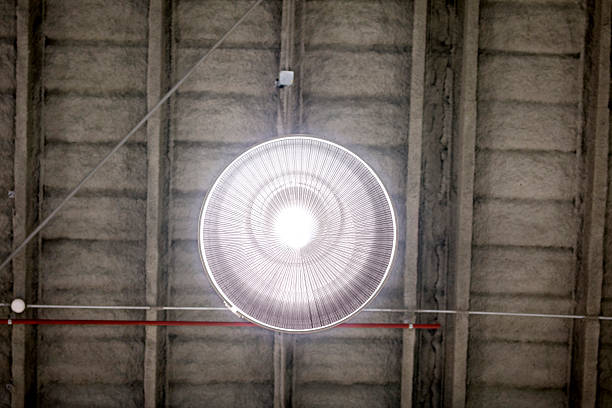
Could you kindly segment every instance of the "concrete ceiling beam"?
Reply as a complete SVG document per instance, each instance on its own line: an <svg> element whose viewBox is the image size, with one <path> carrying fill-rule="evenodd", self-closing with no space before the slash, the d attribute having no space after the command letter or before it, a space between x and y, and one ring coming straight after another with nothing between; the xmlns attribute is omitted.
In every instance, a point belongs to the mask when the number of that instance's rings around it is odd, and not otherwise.
<svg viewBox="0 0 612 408"><path fill-rule="evenodd" d="M460 312L469 311L472 259L473 211L477 109L476 105L479 23L479 0L468 0L459 10L461 28L460 43L460 71L457 83L458 89L457 122L456 135L452 148L453 159L452 180L454 187L451 194L452 210L452 232L449 259L450 273L454 284L449 294L450 306L459 312L447 320L448 328L445 392L445 398L449 407L466 407L467 363L469 328L469 316Z"/></svg>
<svg viewBox="0 0 612 408"><path fill-rule="evenodd" d="M583 70L582 104L584 125L581 144L578 149L579 169L581 173L577 203L582 216L577 245L576 286L577 314L584 314L586 319L575 322L573 333L571 373L569 398L571 406L588 408L596 406L597 400L599 344L601 322L597 318L601 313L601 303L604 268L604 252L607 196L608 188L608 162L610 129L609 124L611 20L611 0L593 0L587 2L587 14L590 20L587 28L584 52L582 56Z"/></svg>
<svg viewBox="0 0 612 408"><path fill-rule="evenodd" d="M166 124L168 116L168 103L157 111L147 122L147 185L145 273L146 279L146 297L147 307L167 303L168 282L167 278L168 228L168 185L169 179L168 130ZM170 61L169 57L170 29L170 6L167 0L149 0L148 27L147 94L147 110L152 109L167 91L169 80ZM165 358L166 328L158 327L145 327L144 398L146 407L163 406L166 392ZM165 318L164 313L157 310L146 311L146 320L157 320Z"/></svg>
<svg viewBox="0 0 612 408"><path fill-rule="evenodd" d="M406 229L404 271L404 287L403 300L405 308L413 310L417 307L417 277L419 250L419 220L421 200L422 174L422 156L425 80L425 68L427 29L428 0L414 0L411 58L410 101L408 147L408 156L406 166L406 196L405 200L406 214ZM401 407L412 407L412 401L414 376L415 330L403 330L402 345L401 388ZM415 316L412 314L404 318L414 321Z"/></svg>
<svg viewBox="0 0 612 408"><path fill-rule="evenodd" d="M19 0L17 4L16 27L17 48L16 53L16 100L14 172L15 204L13 220L13 248L17 247L34 228L41 212L40 192L41 122L41 108L43 95L41 78L43 51L42 20L43 6L40 0ZM35 406L37 397L36 352L36 329L24 327L12 327L12 407ZM21 252L14 257L12 262L13 274L13 295L34 304L37 300L36 284L39 260L39 240L34 240Z"/></svg>

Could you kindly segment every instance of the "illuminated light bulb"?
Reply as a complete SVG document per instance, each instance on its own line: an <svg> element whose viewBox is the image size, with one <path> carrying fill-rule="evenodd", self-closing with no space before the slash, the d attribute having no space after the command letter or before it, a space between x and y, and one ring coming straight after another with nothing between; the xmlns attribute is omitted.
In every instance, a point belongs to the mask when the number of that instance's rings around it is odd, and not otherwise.
<svg viewBox="0 0 612 408"><path fill-rule="evenodd" d="M368 165L352 152L332 142L308 136L298 135L271 140L250 148L229 164L212 186L201 186L209 191L200 212L198 245L204 268L213 286L230 310L242 317L268 329L290 333L307 333L330 328L352 317L361 310L379 293L391 270L397 243L397 226L391 200L380 179Z"/></svg>
<svg viewBox="0 0 612 408"><path fill-rule="evenodd" d="M275 232L282 243L294 249L299 249L305 246L312 240L315 228L315 221L310 212L300 207L289 207L281 210L276 218L274 226Z"/></svg>

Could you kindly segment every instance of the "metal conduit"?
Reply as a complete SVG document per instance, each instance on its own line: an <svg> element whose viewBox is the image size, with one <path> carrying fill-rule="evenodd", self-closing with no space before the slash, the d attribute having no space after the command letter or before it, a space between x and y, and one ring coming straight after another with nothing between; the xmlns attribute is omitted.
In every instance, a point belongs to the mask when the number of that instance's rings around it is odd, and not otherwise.
<svg viewBox="0 0 612 408"><path fill-rule="evenodd" d="M413 310L407 309L373 308L365 308L361 312L378 313L406 313L429 314L457 314L480 315L503 316L541 318L582 319L612 320L612 316L597 316L575 315L536 313L507 312L485 311L470 311L448 310L424 309L417 309ZM208 311L231 312L228 308L224 307L179 306L147 306L115 305L56 305L34 304L28 304L25 308L34 309L63 309L104 310L162 310L185 311ZM10 303L0 303L0 307L10 307Z"/></svg>

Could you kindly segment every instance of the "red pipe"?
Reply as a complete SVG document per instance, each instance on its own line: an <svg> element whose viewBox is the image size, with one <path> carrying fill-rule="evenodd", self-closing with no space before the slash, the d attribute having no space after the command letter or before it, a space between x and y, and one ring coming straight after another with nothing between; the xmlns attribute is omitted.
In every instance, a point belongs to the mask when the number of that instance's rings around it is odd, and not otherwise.
<svg viewBox="0 0 612 408"><path fill-rule="evenodd" d="M42 319L1 319L0 325L100 325L123 326L218 326L247 327L258 326L253 323L247 322L227 322L205 321L159 321L137 320L64 320ZM392 323L344 323L336 327L353 328L389 328L436 329L440 328L440 324L414 324Z"/></svg>

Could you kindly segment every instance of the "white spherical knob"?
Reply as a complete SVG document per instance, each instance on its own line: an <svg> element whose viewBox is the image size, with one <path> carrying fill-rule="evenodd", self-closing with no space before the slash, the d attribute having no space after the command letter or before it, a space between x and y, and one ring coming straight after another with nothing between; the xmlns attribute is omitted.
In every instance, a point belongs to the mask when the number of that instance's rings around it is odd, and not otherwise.
<svg viewBox="0 0 612 408"><path fill-rule="evenodd" d="M23 299L17 298L12 301L11 306L11 310L16 313L21 313L25 311L26 307L26 304Z"/></svg>

